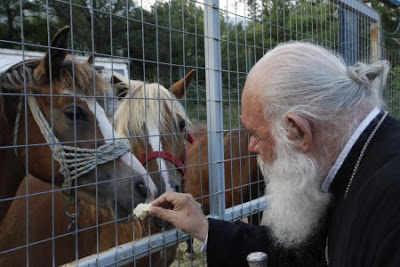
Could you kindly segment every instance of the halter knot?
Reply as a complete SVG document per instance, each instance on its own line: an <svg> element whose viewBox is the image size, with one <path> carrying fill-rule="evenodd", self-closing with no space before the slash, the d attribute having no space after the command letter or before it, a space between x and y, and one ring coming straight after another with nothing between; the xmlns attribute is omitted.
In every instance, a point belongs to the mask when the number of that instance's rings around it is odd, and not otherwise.
<svg viewBox="0 0 400 267"><path fill-rule="evenodd" d="M54 159L60 164L60 168L59 172L64 176L64 181L62 186L66 195L71 195L70 189L74 180L83 175L88 173L97 167L97 165L101 165L120 157L130 151L130 145L128 140L124 139L118 139L110 141L96 149L82 148L72 146L62 145L62 144L55 135L40 109L34 96L28 96L28 104L32 114L41 132L52 152ZM14 145L16 145L22 104L22 98L21 96L15 125L14 136Z"/></svg>

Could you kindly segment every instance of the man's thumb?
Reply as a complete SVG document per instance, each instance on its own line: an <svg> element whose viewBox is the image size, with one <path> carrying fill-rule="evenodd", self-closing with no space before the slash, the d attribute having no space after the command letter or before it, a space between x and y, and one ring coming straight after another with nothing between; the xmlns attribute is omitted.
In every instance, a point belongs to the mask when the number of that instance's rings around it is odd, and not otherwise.
<svg viewBox="0 0 400 267"><path fill-rule="evenodd" d="M150 215L158 217L162 219L170 222L173 223L172 221L175 216L174 215L174 211L172 210L166 209L159 207L152 206L149 212Z"/></svg>

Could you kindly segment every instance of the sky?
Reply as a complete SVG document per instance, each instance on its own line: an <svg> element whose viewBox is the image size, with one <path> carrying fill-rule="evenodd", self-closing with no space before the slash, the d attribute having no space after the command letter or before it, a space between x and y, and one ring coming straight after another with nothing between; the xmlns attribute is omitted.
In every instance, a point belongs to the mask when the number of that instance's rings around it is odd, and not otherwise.
<svg viewBox="0 0 400 267"><path fill-rule="evenodd" d="M219 2L220 8L239 15L244 16L247 12L244 2L246 0L220 0ZM161 2L167 2L170 0L133 0L138 6L142 5L144 9L149 10L150 10L151 6L155 4L156 2L160 3ZM204 6L204 1L206 0L196 0L199 6ZM236 4L236 8L235 10L235 6Z"/></svg>

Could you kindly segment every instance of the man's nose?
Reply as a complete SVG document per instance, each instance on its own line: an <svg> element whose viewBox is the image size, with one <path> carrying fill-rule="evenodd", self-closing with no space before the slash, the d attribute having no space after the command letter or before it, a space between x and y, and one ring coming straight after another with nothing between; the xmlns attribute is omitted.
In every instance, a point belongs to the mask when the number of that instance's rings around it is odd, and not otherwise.
<svg viewBox="0 0 400 267"><path fill-rule="evenodd" d="M251 136L250 139L248 146L248 148L249 152L258 154L258 150L257 147L259 146L257 146L255 138Z"/></svg>

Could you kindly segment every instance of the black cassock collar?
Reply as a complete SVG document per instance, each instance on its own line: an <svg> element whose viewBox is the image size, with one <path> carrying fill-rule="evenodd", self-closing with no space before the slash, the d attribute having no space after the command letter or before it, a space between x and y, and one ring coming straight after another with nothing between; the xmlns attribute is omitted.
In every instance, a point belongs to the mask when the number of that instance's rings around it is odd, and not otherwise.
<svg viewBox="0 0 400 267"><path fill-rule="evenodd" d="M330 191L333 195L335 199L343 199L346 188L348 184L354 168L358 159L359 159L361 151L367 140L371 134L374 129L382 118L386 112L381 111L371 122L367 127L362 133L354 145L345 159L342 165L338 171L330 187ZM389 116L387 116L371 141L365 152L364 160L367 154L368 156L370 146L374 143L374 141L378 140L384 129L391 125L395 120Z"/></svg>

